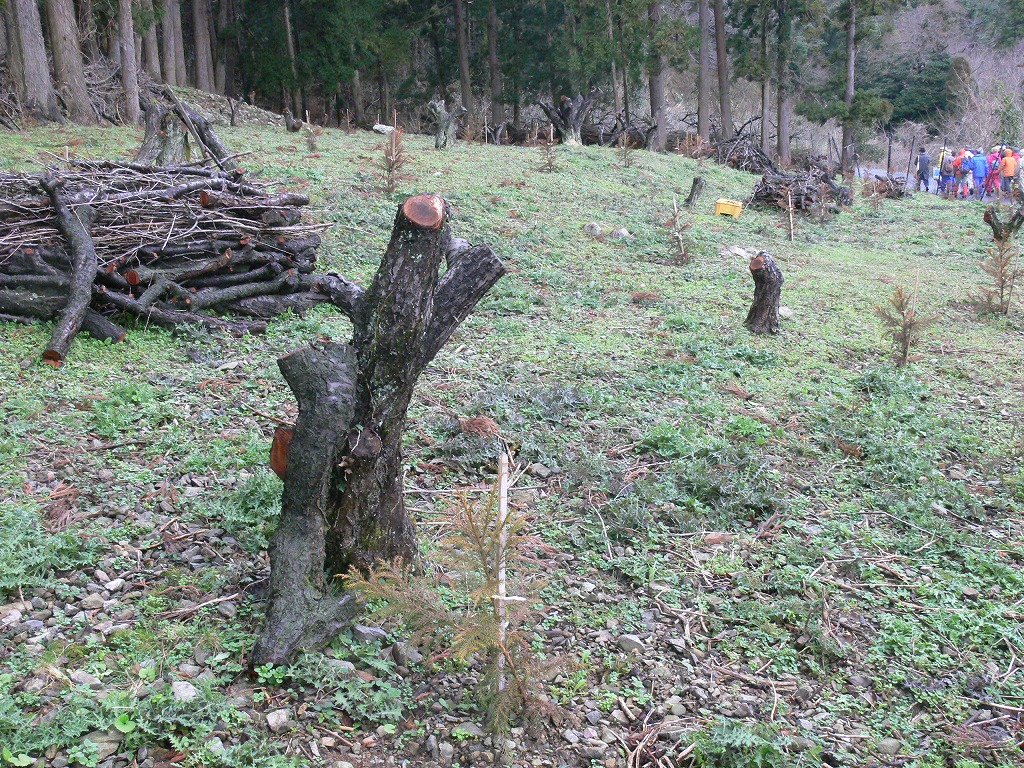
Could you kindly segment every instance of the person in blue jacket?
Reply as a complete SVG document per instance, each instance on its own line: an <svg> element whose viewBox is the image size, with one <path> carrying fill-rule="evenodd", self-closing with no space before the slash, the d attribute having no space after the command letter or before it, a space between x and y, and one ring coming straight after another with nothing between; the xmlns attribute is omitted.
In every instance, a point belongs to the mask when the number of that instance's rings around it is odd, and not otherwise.
<svg viewBox="0 0 1024 768"><path fill-rule="evenodd" d="M973 169L974 191L978 199L983 199L985 190L985 180L988 173L988 161L982 149L977 149L973 158Z"/></svg>

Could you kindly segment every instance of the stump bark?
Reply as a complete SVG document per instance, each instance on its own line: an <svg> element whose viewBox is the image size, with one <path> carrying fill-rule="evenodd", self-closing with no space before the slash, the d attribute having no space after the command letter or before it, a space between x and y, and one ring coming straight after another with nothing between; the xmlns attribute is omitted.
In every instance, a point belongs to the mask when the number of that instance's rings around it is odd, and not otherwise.
<svg viewBox="0 0 1024 768"><path fill-rule="evenodd" d="M390 243L370 287L364 291L350 282L344 285L343 296L335 303L351 318L354 328L351 344L307 348L278 362L299 404L299 417L292 435L280 434L273 451L276 472L284 469L281 521L271 543L270 603L264 628L252 656L252 664L287 663L298 650L322 646L350 619L354 609L349 597L338 591L336 577L354 568L365 572L376 560L398 558L411 563L418 555L415 528L404 507L401 444L408 408L418 377L482 297L505 272L505 267L488 246L473 247L464 241L450 238L448 205L437 195L417 195L406 200L397 213ZM442 277L441 262L448 261Z"/></svg>
<svg viewBox="0 0 1024 768"><path fill-rule="evenodd" d="M571 99L567 96L562 96L557 107L542 102L538 104L548 117L555 129L562 143L568 145L578 145L582 144L581 135L582 127L594 105L595 100L600 91L595 88L586 96L580 94Z"/></svg>
<svg viewBox="0 0 1024 768"><path fill-rule="evenodd" d="M744 323L751 332L759 334L767 333L776 335L779 331L779 311L781 291L785 279L770 254L762 250L751 260L749 268L754 282L754 299Z"/></svg>
<svg viewBox="0 0 1024 768"><path fill-rule="evenodd" d="M706 186L705 180L700 175L693 178L691 189L685 203L687 209L691 209L696 205Z"/></svg>
<svg viewBox="0 0 1024 768"><path fill-rule="evenodd" d="M465 113L464 109L459 113L447 111L444 99L429 102L427 106L428 115L435 121L435 149L448 149L454 147L456 140L456 130L455 121L458 116Z"/></svg>
<svg viewBox="0 0 1024 768"><path fill-rule="evenodd" d="M988 206L982 219L992 228L994 239L997 243L1002 243L1015 237L1017 233L1024 224L1024 205L1015 211L1009 220L1005 222L1001 221L994 206Z"/></svg>

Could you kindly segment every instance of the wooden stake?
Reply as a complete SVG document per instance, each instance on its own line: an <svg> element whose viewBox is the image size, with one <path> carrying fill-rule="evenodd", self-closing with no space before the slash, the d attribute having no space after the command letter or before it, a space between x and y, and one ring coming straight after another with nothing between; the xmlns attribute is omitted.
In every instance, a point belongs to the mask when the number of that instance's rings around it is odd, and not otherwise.
<svg viewBox="0 0 1024 768"><path fill-rule="evenodd" d="M787 188L787 194L788 206L787 204L789 223L789 240L794 241L794 224L792 192L791 188Z"/></svg>
<svg viewBox="0 0 1024 768"><path fill-rule="evenodd" d="M505 663L505 649L508 624L506 602L507 592L506 565L508 495L509 469L507 452L503 450L499 458L499 502L497 523L499 531L497 592L495 608L498 620L498 630L499 650L496 664L498 671L497 688L500 692L505 688L506 682L504 673Z"/></svg>

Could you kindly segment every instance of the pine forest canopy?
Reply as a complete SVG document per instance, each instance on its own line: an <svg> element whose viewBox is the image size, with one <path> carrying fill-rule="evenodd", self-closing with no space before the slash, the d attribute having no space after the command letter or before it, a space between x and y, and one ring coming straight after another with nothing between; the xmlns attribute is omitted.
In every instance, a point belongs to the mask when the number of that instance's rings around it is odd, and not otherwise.
<svg viewBox="0 0 1024 768"><path fill-rule="evenodd" d="M466 118L515 139L529 121L545 119L537 104L594 93L595 105L587 119L611 129L639 125L649 148L664 149L667 129L728 139L738 127L761 133L762 146L788 163L793 117L819 124L833 119L843 127L844 158L865 131L896 128L907 121L925 125L937 136L946 122L979 107L993 114L1011 100L1020 112L1021 83L1001 80L999 95L973 74L980 58L1013 49L1024 24L1022 0L923 1L917 0L695 0L684 2L633 0L117 0L4 0L0 46L4 72L21 112L40 120L69 119L77 122L138 121L139 77L219 93L322 123L366 125L394 118L417 125L428 120L427 104L438 99L467 110ZM115 110L98 103L85 81L97 61L113 62L128 97ZM996 77L1020 78L1015 70Z"/></svg>

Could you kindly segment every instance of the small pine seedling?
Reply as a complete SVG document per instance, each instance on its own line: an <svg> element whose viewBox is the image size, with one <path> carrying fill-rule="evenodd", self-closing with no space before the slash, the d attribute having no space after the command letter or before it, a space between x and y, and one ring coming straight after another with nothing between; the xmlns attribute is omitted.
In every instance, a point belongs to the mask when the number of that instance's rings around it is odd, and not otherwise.
<svg viewBox="0 0 1024 768"><path fill-rule="evenodd" d="M396 192L398 185L401 181L410 180L412 176L401 171L410 161L410 157L404 146L404 131L400 128L396 128L386 139L382 147L382 156L377 163L380 170L380 180L384 191L388 194L392 194Z"/></svg>
<svg viewBox="0 0 1024 768"><path fill-rule="evenodd" d="M691 227L691 222L684 222L677 203L675 195L673 195L673 212L672 216L667 223L670 233L673 258L679 263L684 264L688 264L690 260L689 246L686 240L685 233Z"/></svg>
<svg viewBox="0 0 1024 768"><path fill-rule="evenodd" d="M992 278L992 286L981 288L981 294L977 301L979 312L986 314L998 314L1007 315L1010 309L1017 279L1024 276L1024 268L1019 267L1019 250L1015 247L1012 237L997 241L986 261L980 263L982 270Z"/></svg>
<svg viewBox="0 0 1024 768"><path fill-rule="evenodd" d="M886 305L875 306L875 312L884 325L885 335L891 339L896 354L895 358L897 367L906 366L910 361L911 348L920 340L921 332L936 321L937 315L926 316L919 314L917 307L918 292L916 287L912 292L908 292L898 284Z"/></svg>
<svg viewBox="0 0 1024 768"><path fill-rule="evenodd" d="M378 616L396 621L409 630L411 641L427 651L465 663L479 663L481 672L475 692L488 715L488 725L493 732L506 731L515 715L549 715L551 706L542 696L542 671L555 660L540 661L529 643L538 617L530 594L540 586L526 559L526 551L541 546L537 539L523 536L524 517L510 509L503 520L499 478L486 498L477 501L462 493L449 510L450 533L436 551L433 574L419 577L401 563L378 565L366 577L356 574L348 577L347 586L372 603ZM506 595L506 584L514 586L516 595ZM446 584L444 600L438 586L442 581Z"/></svg>
<svg viewBox="0 0 1024 768"><path fill-rule="evenodd" d="M540 170L543 172L552 173L558 170L558 160L556 146L553 141L545 141L539 145L541 153L541 161Z"/></svg>

